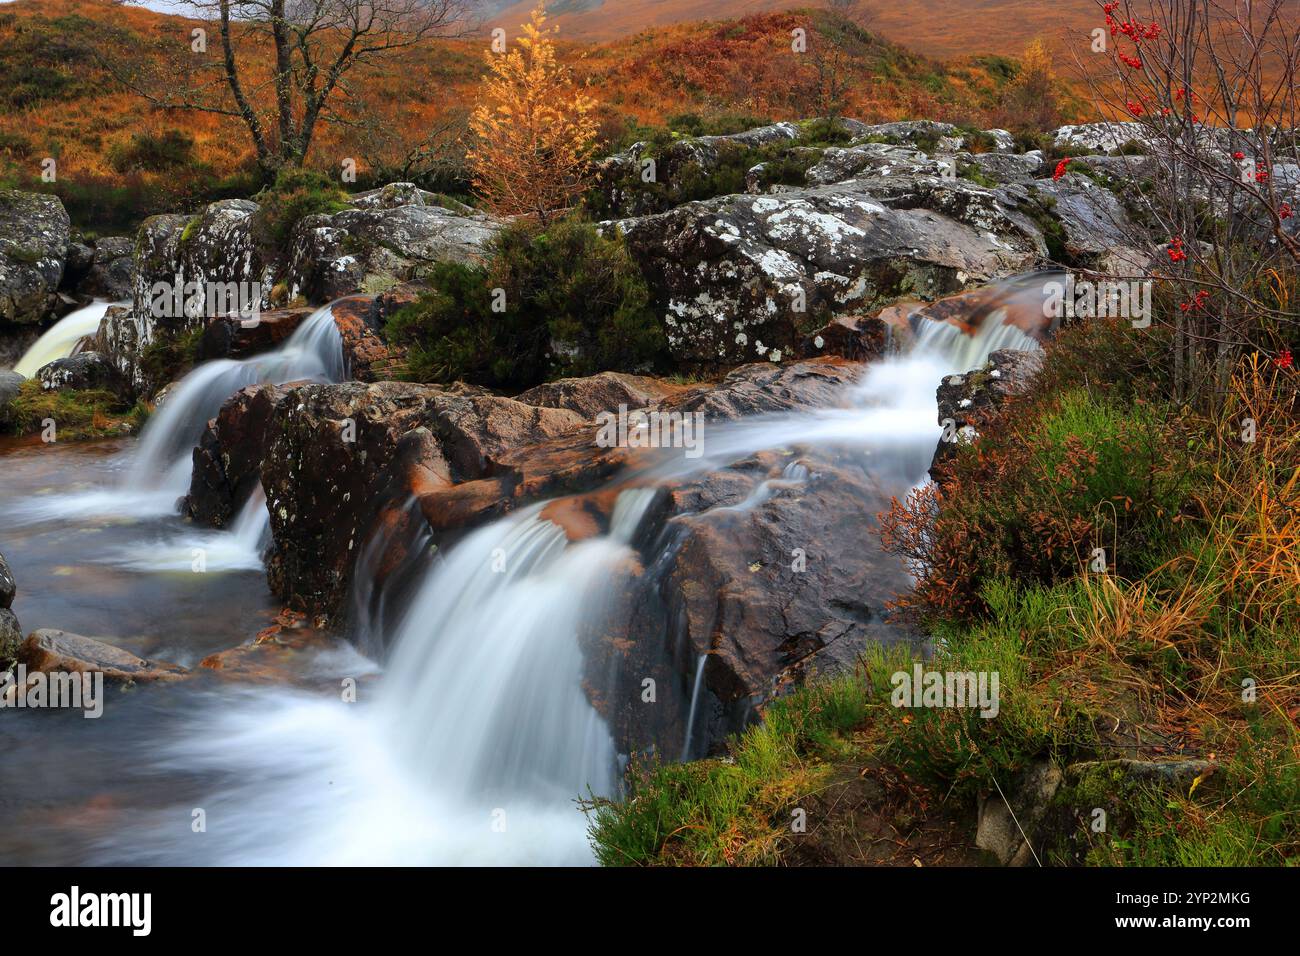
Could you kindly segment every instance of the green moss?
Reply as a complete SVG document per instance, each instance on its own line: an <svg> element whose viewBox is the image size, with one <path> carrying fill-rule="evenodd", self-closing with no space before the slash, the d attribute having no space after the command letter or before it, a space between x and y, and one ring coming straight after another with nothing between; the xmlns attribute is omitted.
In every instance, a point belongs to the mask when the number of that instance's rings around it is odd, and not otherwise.
<svg viewBox="0 0 1300 956"><path fill-rule="evenodd" d="M184 244L190 241L197 230L203 218L199 215L195 215L190 218L183 230L180 237L180 243Z"/></svg>
<svg viewBox="0 0 1300 956"><path fill-rule="evenodd" d="M201 325L175 335L163 334L142 349L137 363L148 380L158 386L177 380L195 365L205 328Z"/></svg>
<svg viewBox="0 0 1300 956"><path fill-rule="evenodd" d="M18 396L0 410L0 432L13 435L31 435L43 433L50 422L54 424L56 440L78 440L134 433L143 425L148 412L141 406L133 407L123 404L117 396L105 390L45 390L37 380L29 380L22 385Z"/></svg>

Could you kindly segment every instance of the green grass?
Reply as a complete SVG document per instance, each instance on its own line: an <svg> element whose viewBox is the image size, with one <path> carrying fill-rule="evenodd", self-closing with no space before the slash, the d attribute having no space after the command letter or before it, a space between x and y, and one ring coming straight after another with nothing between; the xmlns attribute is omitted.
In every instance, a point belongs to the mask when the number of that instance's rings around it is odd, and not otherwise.
<svg viewBox="0 0 1300 956"><path fill-rule="evenodd" d="M895 708L890 701L890 674L911 669L912 659L903 652L871 648L853 671L813 683L770 705L762 722L732 742L729 757L682 764L634 766L624 800L589 800L591 841L602 865L779 865L794 843L789 828L789 809L822 788L838 769L884 764L949 802L953 810L973 810L982 794L1009 787L1032 762L1047 759L1061 766L1113 757L1095 729L1114 720L1118 704L1143 672L1083 643L1076 614L1090 594L1079 581L1024 588L1002 579L985 589L991 619L972 626L948 625L936 635L940 648L926 669L999 672L1000 710L994 719L956 708ZM1191 794L1131 781L1120 772L1093 772L1058 792L1047 843L1049 864L1172 866L1281 865L1300 860L1300 767L1295 726L1263 707L1243 707L1206 737L1230 747L1211 778ZM1087 829L1090 808L1105 807L1111 825L1100 835ZM1244 660L1247 669L1273 679L1267 660ZM1294 651L1300 642L1294 633L1278 637ZM1166 714L1157 709L1145 715L1155 727ZM1166 706L1175 711L1180 701L1172 694Z"/></svg>
<svg viewBox="0 0 1300 956"><path fill-rule="evenodd" d="M81 440L134 433L142 427L148 416L147 406L138 403L134 406L125 405L111 392L104 390L44 390L37 380L29 380L22 385L18 396L0 410L0 432L15 435L31 435L43 433L49 421L54 423L56 440Z"/></svg>

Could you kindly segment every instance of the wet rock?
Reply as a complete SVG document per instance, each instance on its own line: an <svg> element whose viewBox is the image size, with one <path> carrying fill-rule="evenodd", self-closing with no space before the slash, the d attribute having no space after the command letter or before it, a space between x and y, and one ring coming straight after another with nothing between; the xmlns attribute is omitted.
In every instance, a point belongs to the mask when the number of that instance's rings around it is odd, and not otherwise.
<svg viewBox="0 0 1300 956"><path fill-rule="evenodd" d="M376 381L382 379L394 355L380 334L384 304L377 297L353 296L334 303L333 317L340 334L345 368L349 377L359 381Z"/></svg>
<svg viewBox="0 0 1300 956"><path fill-rule="evenodd" d="M0 554L0 609L10 609L16 594L16 584L12 571L3 556Z"/></svg>
<svg viewBox="0 0 1300 956"><path fill-rule="evenodd" d="M272 414L288 392L291 386L257 385L242 389L225 402L218 414L206 427L194 452L190 489L181 509L196 521L218 527L226 527L259 485L261 468L266 446L266 430Z"/></svg>
<svg viewBox="0 0 1300 956"><path fill-rule="evenodd" d="M776 365L753 364L733 370L717 384L698 387L664 403L661 407L667 411L704 412L706 422L735 421L748 416L803 409L845 407L850 387L860 379L863 366L833 360L807 361Z"/></svg>
<svg viewBox="0 0 1300 956"><path fill-rule="evenodd" d="M303 321L315 311L311 308L304 307L263 311L254 319L242 319L230 316L219 317L209 322L200 341L198 356L200 361L222 358L243 358L273 350L287 340Z"/></svg>
<svg viewBox="0 0 1300 956"><path fill-rule="evenodd" d="M855 361L865 361L881 356L890 350L894 342L893 327L878 316L850 315L835 316L827 325L804 338L799 350L802 357L836 356Z"/></svg>
<svg viewBox="0 0 1300 956"><path fill-rule="evenodd" d="M877 486L856 458L795 448L761 454L668 488L638 534L640 562L626 601L610 618L610 626L588 649L590 684L598 687L601 674L615 673L614 687L604 704L620 748L669 750L670 757L705 754L754 718L763 704L813 672L830 675L852 665L869 644L916 643L916 636L890 619L885 605L907 589L908 577L898 560L879 550L875 515L888 504L888 490ZM657 706L645 707L640 693L646 677L657 681Z"/></svg>
<svg viewBox="0 0 1300 956"><path fill-rule="evenodd" d="M95 673L102 672L106 681L125 683L147 681L166 681L180 679L187 674L186 669L174 664L142 659L122 649L99 640L54 629L38 629L30 634L19 649L18 660L27 667L29 672Z"/></svg>
<svg viewBox="0 0 1300 956"><path fill-rule="evenodd" d="M376 526L407 520L396 513L414 500L438 546L499 515L545 498L590 492L640 460L644 450L598 444L600 427L588 413L595 404L624 395L652 395L651 387L635 377L602 375L588 388L580 380L557 383L510 400L467 386L444 387L397 383L314 385L292 389L271 415L262 480L270 506L274 541L269 574L276 594L308 612L336 616L345 599L345 584L364 537ZM719 384L688 389L660 384L666 397L653 407L666 411L701 411L711 421L732 420L748 414L834 404L861 373L861 366L824 360L778 366L756 365L735 371ZM341 440L350 421L355 441Z"/></svg>
<svg viewBox="0 0 1300 956"><path fill-rule="evenodd" d="M994 854L1003 865L1022 866L1034 864L1039 825L1045 818L1052 802L1065 777L1059 768L1049 761L1040 761L1029 768L1015 786L1008 789L1006 797L997 792L985 796L980 803L976 841L977 846Z"/></svg>
<svg viewBox="0 0 1300 956"><path fill-rule="evenodd" d="M930 468L930 475L938 480L940 465L951 457L959 443L975 440L981 420L1011 399L1029 392L1042 363L1042 353L1008 349L991 352L987 362L981 369L946 377L937 388L938 422L944 429Z"/></svg>
<svg viewBox="0 0 1300 956"><path fill-rule="evenodd" d="M541 385L515 396L516 401L529 405L568 409L590 420L603 412L617 412L621 404L630 409L643 408L685 390L650 377L613 372L605 372L592 376L562 379Z"/></svg>
<svg viewBox="0 0 1300 956"><path fill-rule="evenodd" d="M69 389L80 391L85 390L101 390L111 392L120 399L126 399L131 393L130 385L126 378L108 358L95 351L83 351L69 357L58 359L38 369L35 377L46 391Z"/></svg>
<svg viewBox="0 0 1300 956"><path fill-rule="evenodd" d="M269 506L274 542L268 570L273 589L289 604L333 616L340 608L352 560L376 508L376 496L403 435L423 426L433 438L425 468L436 480L447 483L480 478L495 468L497 459L507 451L566 431L583 422L580 414L566 409L541 408L466 387L440 387L382 381L376 384L310 385L292 389L275 408L268 424L262 479Z"/></svg>
<svg viewBox="0 0 1300 956"><path fill-rule="evenodd" d="M55 196L11 190L0 190L0 323L25 324L41 322L49 316L55 305L64 270L65 257L70 237L70 220L60 200Z"/></svg>

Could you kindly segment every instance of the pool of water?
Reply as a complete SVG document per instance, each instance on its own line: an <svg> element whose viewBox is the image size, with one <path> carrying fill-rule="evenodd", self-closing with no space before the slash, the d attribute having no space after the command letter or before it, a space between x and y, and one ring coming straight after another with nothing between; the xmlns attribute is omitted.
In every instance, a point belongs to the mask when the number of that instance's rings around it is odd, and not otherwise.
<svg viewBox="0 0 1300 956"><path fill-rule="evenodd" d="M55 628L98 638L144 657L194 668L208 655L249 644L279 613L256 558L231 540L233 536L193 526L162 503L137 500L119 488L134 440L44 444L39 441L0 439L0 547L19 584L14 610L26 634L38 628ZM297 688L247 686L238 676L202 670L186 682L121 689L108 685L102 717L90 720L71 710L0 709L0 865L56 865L147 861L152 855L139 840L170 846L169 861L211 862L220 839L220 820L213 820L213 839L196 843L208 833L194 831L192 812L221 781L219 772L177 756L202 745L224 716L287 697L338 701L338 675L372 675L375 669L341 640L323 637L289 653ZM195 571L195 548L203 551L205 571Z"/></svg>

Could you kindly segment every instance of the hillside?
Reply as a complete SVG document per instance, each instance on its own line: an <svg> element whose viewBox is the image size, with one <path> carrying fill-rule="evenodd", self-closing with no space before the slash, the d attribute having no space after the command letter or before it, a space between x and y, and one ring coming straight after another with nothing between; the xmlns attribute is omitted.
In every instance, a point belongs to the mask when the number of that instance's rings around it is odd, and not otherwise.
<svg viewBox="0 0 1300 956"><path fill-rule="evenodd" d="M1028 39L1039 36L1054 40L1089 30L1102 19L1095 0L935 0L886 3L868 0L863 5L873 30L924 55L940 58L960 57L973 53L1018 56ZM557 0L547 8L569 38L593 41L611 40L645 30L696 20L736 18L791 8L791 0ZM525 19L532 0L521 0L498 14L493 23L508 26ZM800 5L814 7L826 4L814 2Z"/></svg>
<svg viewBox="0 0 1300 956"><path fill-rule="evenodd" d="M247 135L238 121L226 116L157 109L115 81L115 74L160 67L194 25L182 19L102 0L21 0L0 10L0 58L12 66L10 83L0 98L0 183L55 190L64 200L78 225L102 229L126 229L144 215L256 190ZM817 71L810 58L796 59L790 48L790 30L803 25L813 37L837 28L823 11L754 14L736 21L677 23L604 43L565 43L563 50L599 100L604 146L614 148L669 124L693 132L728 132L765 121L809 116L818 110ZM463 195L465 183L458 167L459 131L456 120L473 100L483 68L481 40L429 43L355 77L334 102L339 121L323 126L313 145L308 164L333 170L348 157L357 161L361 186L383 179L417 179L430 188ZM1005 99L1019 66L1004 57L979 57L943 63L867 32L842 33L844 113L870 122L922 117L982 127L1008 124ZM432 129L448 126L436 145L436 170L412 161ZM267 75L267 51L242 46L239 55L256 80ZM48 156L58 161L58 181L51 186L39 182L41 163Z"/></svg>

